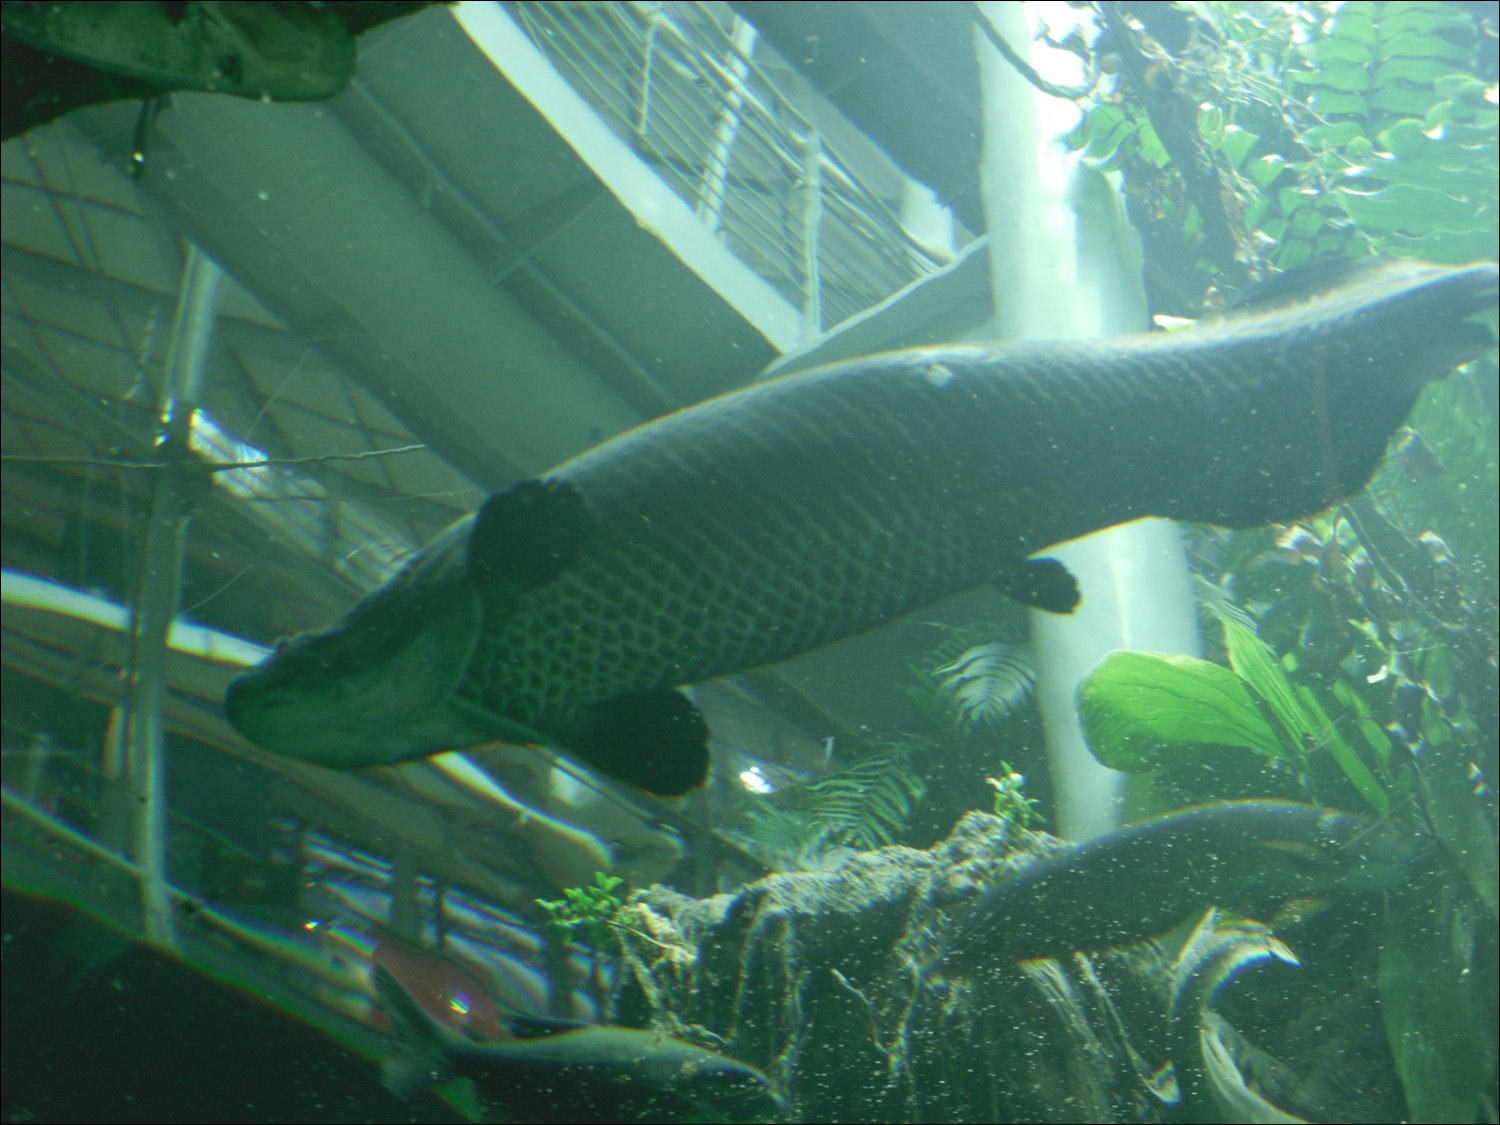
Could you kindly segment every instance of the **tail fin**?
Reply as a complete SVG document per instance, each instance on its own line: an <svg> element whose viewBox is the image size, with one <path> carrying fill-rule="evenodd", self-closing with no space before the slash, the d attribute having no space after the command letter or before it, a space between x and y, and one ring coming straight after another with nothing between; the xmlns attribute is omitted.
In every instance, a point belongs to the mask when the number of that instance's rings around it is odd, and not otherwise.
<svg viewBox="0 0 1500 1125"><path fill-rule="evenodd" d="M378 1004L391 1018L398 1045L397 1052L382 1065L382 1081L388 1091L406 1100L429 1086L443 1080L447 1075L448 1052L444 1029L434 1021L386 968L377 964L374 969L373 978Z"/></svg>

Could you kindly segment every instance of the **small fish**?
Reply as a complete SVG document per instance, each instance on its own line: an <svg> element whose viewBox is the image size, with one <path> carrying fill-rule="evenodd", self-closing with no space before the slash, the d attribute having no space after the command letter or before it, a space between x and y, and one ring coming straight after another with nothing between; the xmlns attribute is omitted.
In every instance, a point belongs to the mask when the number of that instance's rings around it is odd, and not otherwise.
<svg viewBox="0 0 1500 1125"><path fill-rule="evenodd" d="M385 764L493 740L558 746L602 772L665 797L689 792L707 777L707 726L697 707L676 688L797 656L983 583L1041 610L1069 613L1080 599L1075 579L1058 560L1035 557L1048 546L1147 515L1241 527L1306 517L1363 488L1424 385L1489 347L1489 329L1465 319L1495 303L1497 268L1368 261L1320 267L1309 280L1281 276L1265 295L1189 330L1094 340L954 344L887 353L764 382L652 421L487 500L477 514L455 524L331 629L292 640L230 686L226 714L246 738L271 751L339 768Z"/></svg>
<svg viewBox="0 0 1500 1125"><path fill-rule="evenodd" d="M504 1109L521 1121L543 1123L721 1121L762 1121L779 1119L785 1106L764 1075L746 1064L662 1034L634 1029L518 1018L511 1023L519 1038L507 1042L477 1043L434 1021L388 970L376 965L373 976L378 1001L393 1022L400 1050L382 1066L384 1085L399 1097L409 1097L424 1087L454 1077L470 1079L485 1102Z"/></svg>
<svg viewBox="0 0 1500 1125"><path fill-rule="evenodd" d="M1399 823L1340 813L1296 802L1244 800L1221 802L1171 813L1100 837L1032 865L986 892L958 927L934 967L943 974L963 976L989 965L1115 947L1157 936L1209 906L1259 904L1310 895L1376 889L1403 880L1426 843Z"/></svg>

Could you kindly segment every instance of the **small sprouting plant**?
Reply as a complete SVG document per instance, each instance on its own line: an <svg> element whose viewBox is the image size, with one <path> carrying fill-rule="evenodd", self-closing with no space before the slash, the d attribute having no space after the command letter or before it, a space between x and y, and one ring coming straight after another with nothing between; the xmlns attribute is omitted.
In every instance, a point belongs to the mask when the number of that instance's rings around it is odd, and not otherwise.
<svg viewBox="0 0 1500 1125"><path fill-rule="evenodd" d="M563 900L535 900L549 915L548 925L560 931L565 938L598 949L606 948L617 940L614 928L614 920L624 904L615 892L625 882L622 878L597 871L594 886L565 888Z"/></svg>
<svg viewBox="0 0 1500 1125"><path fill-rule="evenodd" d="M994 813L1009 825L1027 829L1034 823L1041 823L1041 815L1038 811L1039 802L1023 793L1025 777L1012 769L1009 763L1001 761L1001 777L986 777L986 781L994 790Z"/></svg>

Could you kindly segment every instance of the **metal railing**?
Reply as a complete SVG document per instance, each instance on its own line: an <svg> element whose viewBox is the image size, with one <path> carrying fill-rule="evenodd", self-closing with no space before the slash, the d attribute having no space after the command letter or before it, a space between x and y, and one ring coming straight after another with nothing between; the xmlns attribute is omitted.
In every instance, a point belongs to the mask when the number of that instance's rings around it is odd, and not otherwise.
<svg viewBox="0 0 1500 1125"><path fill-rule="evenodd" d="M756 63L756 33L751 25L736 16L690 0L660 2L566 4L523 2L507 5L532 40L586 101L743 261L803 311L804 337L810 337L873 305L937 266L908 236L887 204L864 187L826 146L815 128Z"/></svg>

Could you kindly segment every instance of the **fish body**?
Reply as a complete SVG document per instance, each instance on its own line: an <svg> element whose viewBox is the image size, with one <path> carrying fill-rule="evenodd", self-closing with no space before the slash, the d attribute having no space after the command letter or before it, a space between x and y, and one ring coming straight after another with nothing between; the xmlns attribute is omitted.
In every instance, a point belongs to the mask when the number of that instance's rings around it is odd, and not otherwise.
<svg viewBox="0 0 1500 1125"><path fill-rule="evenodd" d="M374 975L377 998L393 1023L400 1050L383 1066L385 1085L404 1098L426 1086L450 1077L470 1079L486 1103L511 1110L521 1121L573 1123L601 1122L744 1121L778 1119L783 1105L762 1073L740 1062L659 1033L628 1028L519 1021L532 1036L496 1043L476 1043L435 1022L386 969L377 966Z"/></svg>
<svg viewBox="0 0 1500 1125"><path fill-rule="evenodd" d="M1465 319L1495 302L1496 268L1374 262L1300 289L1283 281L1269 300L1184 331L1094 340L944 345L886 353L765 382L650 422L486 501L328 631L292 640L230 688L227 714L246 737L270 750L337 766L382 764L493 739L559 745L604 771L663 795L690 790L707 772L703 719L674 688L795 656L986 582L1029 605L1068 613L1079 597L1071 575L1036 551L1102 528L1150 515L1239 527L1306 517L1363 487L1423 386L1489 345L1489 331Z"/></svg>
<svg viewBox="0 0 1500 1125"><path fill-rule="evenodd" d="M984 893L949 938L935 968L949 975L966 975L991 965L1109 948L1155 937L1210 906L1256 907L1302 896L1382 889L1402 881L1425 850L1424 841L1404 825L1293 802L1237 799L1179 811L1109 833L1036 863Z"/></svg>

